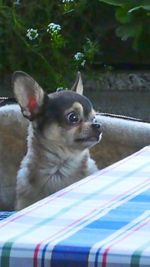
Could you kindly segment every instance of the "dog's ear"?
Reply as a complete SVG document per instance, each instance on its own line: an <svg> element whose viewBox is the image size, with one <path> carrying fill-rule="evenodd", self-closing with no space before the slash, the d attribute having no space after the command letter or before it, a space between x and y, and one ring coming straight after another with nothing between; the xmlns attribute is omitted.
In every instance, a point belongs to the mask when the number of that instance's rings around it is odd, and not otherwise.
<svg viewBox="0 0 150 267"><path fill-rule="evenodd" d="M77 93L81 95L83 95L83 84L81 74L80 72L77 72L77 76L74 84L71 89L71 90L76 92Z"/></svg>
<svg viewBox="0 0 150 267"><path fill-rule="evenodd" d="M36 116L36 115L40 113L44 100L44 95L45 95L43 90L34 79L24 72L20 71L16 71L13 75L12 80L13 87L15 96L19 105L20 105L23 115L29 119L29 120L33 120Z"/></svg>

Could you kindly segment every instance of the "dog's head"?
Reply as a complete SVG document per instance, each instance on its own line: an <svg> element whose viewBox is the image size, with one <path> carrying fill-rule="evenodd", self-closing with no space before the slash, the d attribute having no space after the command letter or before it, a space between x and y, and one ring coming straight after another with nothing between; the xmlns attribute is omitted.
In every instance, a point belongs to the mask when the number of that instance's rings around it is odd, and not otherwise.
<svg viewBox="0 0 150 267"><path fill-rule="evenodd" d="M82 95L83 87L81 77L79 72L77 78L72 90L68 90L56 92L50 94L46 94L36 81L27 74L20 71L16 71L13 76L13 85L15 96L21 108L23 115L32 122L34 131L44 137L46 143L57 144L64 146L70 150L82 150L90 147L94 145L100 141L101 135L101 125L94 120L95 112L89 99Z"/></svg>

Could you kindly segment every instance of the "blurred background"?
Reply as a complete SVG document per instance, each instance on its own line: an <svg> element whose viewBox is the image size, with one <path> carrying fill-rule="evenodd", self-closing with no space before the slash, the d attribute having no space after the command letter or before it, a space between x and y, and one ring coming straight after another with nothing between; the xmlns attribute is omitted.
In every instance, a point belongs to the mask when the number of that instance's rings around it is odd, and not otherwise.
<svg viewBox="0 0 150 267"><path fill-rule="evenodd" d="M102 0L94 0L90 1L86 0L26 0L6 1L0 0L0 96L13 96L11 85L11 75L16 70L22 70L34 77L47 92L52 92L59 88L67 89L71 87L75 79L78 69L82 73L85 89L84 93L93 101L95 108L102 112L108 112L138 117L146 120L150 120L149 112L150 94L150 0Z"/></svg>

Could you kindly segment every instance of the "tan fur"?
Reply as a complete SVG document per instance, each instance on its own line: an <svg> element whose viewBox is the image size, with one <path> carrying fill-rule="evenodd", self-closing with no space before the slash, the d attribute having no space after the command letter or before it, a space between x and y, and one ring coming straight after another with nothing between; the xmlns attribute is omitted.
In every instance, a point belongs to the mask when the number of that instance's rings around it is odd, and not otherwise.
<svg viewBox="0 0 150 267"><path fill-rule="evenodd" d="M83 118L83 108L81 104L77 102L76 102L71 106L73 107L71 107L65 111L66 114L72 111L73 110L79 112L81 117Z"/></svg>

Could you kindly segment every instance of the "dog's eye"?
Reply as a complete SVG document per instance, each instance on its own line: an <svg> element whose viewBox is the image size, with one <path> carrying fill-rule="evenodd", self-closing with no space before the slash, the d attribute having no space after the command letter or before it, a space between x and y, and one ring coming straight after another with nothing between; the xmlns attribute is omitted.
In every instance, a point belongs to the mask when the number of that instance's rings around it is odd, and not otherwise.
<svg viewBox="0 0 150 267"><path fill-rule="evenodd" d="M67 119L69 123L74 124L78 123L80 120L80 119L79 115L75 112L69 112L71 113L67 114Z"/></svg>

